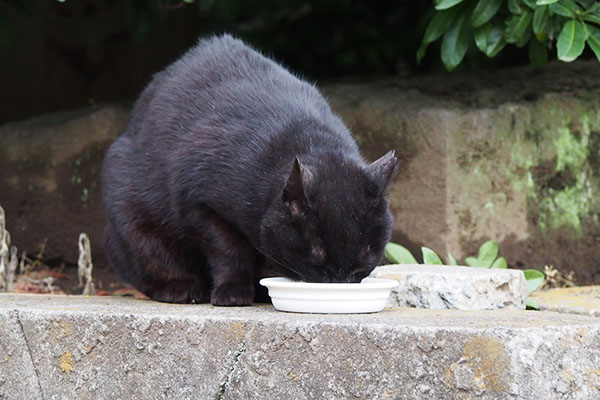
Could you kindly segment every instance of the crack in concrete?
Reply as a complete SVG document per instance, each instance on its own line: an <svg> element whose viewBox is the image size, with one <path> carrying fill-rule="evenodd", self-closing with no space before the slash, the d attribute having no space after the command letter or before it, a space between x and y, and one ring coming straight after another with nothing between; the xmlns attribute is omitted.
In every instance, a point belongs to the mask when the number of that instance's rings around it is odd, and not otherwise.
<svg viewBox="0 0 600 400"><path fill-rule="evenodd" d="M19 311L15 310L16 319L19 326L26 345L27 350L27 354L29 357L29 361L31 364L35 373L36 381L39 393L40 399L44 398L40 379L38 371L33 360L33 357L30 345L22 323Z"/></svg>
<svg viewBox="0 0 600 400"><path fill-rule="evenodd" d="M239 344L236 351L233 362L230 368L224 381L220 385L219 389L215 396L215 400L223 400L226 391L230 383L237 368L240 359L242 355L246 350L246 338L243 338Z"/></svg>

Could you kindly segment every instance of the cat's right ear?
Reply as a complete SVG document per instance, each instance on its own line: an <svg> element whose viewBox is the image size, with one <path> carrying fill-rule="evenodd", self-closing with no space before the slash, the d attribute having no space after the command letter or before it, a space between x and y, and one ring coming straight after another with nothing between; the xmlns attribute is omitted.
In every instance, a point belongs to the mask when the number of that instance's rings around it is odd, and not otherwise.
<svg viewBox="0 0 600 400"><path fill-rule="evenodd" d="M391 150L386 154L372 163L369 167L370 172L375 178L378 184L376 196L377 198L386 193L394 176L397 171L397 159L395 156L395 151Z"/></svg>
<svg viewBox="0 0 600 400"><path fill-rule="evenodd" d="M292 169L282 192L282 200L290 205L294 204L304 206L308 206L308 199L306 195L306 188L312 178L312 175L308 168L301 163L297 156L295 158Z"/></svg>

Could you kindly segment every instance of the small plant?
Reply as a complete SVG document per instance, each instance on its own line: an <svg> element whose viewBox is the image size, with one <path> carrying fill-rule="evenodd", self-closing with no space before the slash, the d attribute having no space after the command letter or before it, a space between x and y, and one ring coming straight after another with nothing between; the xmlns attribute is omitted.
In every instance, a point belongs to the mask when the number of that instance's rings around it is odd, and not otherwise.
<svg viewBox="0 0 600 400"><path fill-rule="evenodd" d="M434 6L436 11L427 28L416 56L418 61L422 59L429 44L442 37L441 50L441 58L447 70L452 70L459 65L470 47L476 47L488 57L494 57L508 44L513 44L518 47L529 45L529 57L532 64L540 68L548 63L548 53L556 41L557 59L566 62L572 62L581 55L587 43L600 62L600 3L595 0L434 0Z"/></svg>
<svg viewBox="0 0 600 400"><path fill-rule="evenodd" d="M84 289L82 295L93 295L96 293L92 277L93 265L91 251L91 245L89 237L86 233L81 233L78 242L79 253L78 264L78 277L79 287Z"/></svg>
<svg viewBox="0 0 600 400"><path fill-rule="evenodd" d="M577 286L576 282L575 284L574 272L565 273L551 265L545 265L544 268L544 272L546 279L543 286L546 288L568 288Z"/></svg>
<svg viewBox="0 0 600 400"><path fill-rule="evenodd" d="M477 257L466 257L465 262L468 266L474 267L506 269L508 266L504 257L498 257L499 246L497 242L493 240L489 240L482 244L479 249ZM409 250L398 244L390 242L385 246L385 257L391 262L398 264L418 264L418 262ZM539 289L544 284L545 275L541 271L533 269L523 270L527 283L527 290L529 294ZM427 247L421 247L424 264L435 265L443 265L441 258L431 249ZM540 309L537 305L529 296L526 300L526 306L530 309ZM448 252L449 265L457 266L458 264L455 258Z"/></svg>

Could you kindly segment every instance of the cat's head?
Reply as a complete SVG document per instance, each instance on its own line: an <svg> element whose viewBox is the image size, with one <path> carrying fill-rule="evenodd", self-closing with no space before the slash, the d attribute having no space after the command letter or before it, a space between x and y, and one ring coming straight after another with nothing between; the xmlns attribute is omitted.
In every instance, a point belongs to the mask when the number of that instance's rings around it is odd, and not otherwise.
<svg viewBox="0 0 600 400"><path fill-rule="evenodd" d="M395 152L391 151L370 165L333 157L326 157L304 164L297 157L288 178L277 197L272 203L261 224L261 249L270 260L270 267L283 276L310 282L358 282L369 274L381 259L385 244L389 241L393 220L385 195L395 170L396 163Z"/></svg>

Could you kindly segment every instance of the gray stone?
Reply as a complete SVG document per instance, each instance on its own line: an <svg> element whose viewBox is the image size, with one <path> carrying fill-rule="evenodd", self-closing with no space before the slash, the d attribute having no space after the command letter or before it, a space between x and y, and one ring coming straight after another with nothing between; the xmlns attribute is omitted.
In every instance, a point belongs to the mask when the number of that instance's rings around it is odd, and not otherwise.
<svg viewBox="0 0 600 400"><path fill-rule="evenodd" d="M390 265L378 267L372 272L371 277L394 279L399 282L398 287L393 290L388 303L389 307L411 307L435 309L481 310L487 310L507 308L511 309L525 309L525 302L527 294L526 280L522 271L510 269L492 269L457 266L423 265Z"/></svg>
<svg viewBox="0 0 600 400"><path fill-rule="evenodd" d="M24 335L18 312L8 309L1 308L0 311L0 399L42 399L42 395L38 381L36 368L32 362L29 344Z"/></svg>
<svg viewBox="0 0 600 400"><path fill-rule="evenodd" d="M8 327L11 334L1 333L2 350L9 347L26 355L15 358L10 368L24 377L38 377L37 381L27 383L7 378L1 387L4 393L17 393L13 398L35 398L35 388L40 387L44 399L253 399L387 399L438 399L442 398L519 399L559 398L590 399L600 397L600 319L585 316L514 310L478 311L403 309L389 309L380 313L360 315L320 315L281 313L268 306L236 308L220 308L207 305L175 305L123 298L111 298L0 294L0 327ZM32 396L20 396L19 388L26 385ZM23 332L15 326L16 314L23 325Z"/></svg>

